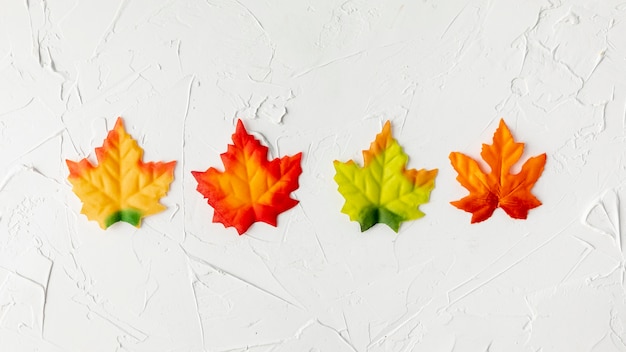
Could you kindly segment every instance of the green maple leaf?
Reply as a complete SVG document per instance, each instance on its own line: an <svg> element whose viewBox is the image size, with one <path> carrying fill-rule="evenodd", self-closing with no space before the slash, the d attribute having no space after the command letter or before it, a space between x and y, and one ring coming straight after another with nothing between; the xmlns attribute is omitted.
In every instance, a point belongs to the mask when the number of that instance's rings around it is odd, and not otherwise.
<svg viewBox="0 0 626 352"><path fill-rule="evenodd" d="M397 233L402 222L422 218L425 214L419 209L420 205L428 202L438 170L418 170L405 168L409 157L403 152L402 148L392 136L390 124L387 120L381 133L377 135L369 150L363 150L364 167L360 167L352 160L346 162L334 161L336 173L334 179L338 185L338 189L345 199L345 203L341 211L349 216L351 220L359 222L362 233L377 223L384 223Z"/></svg>

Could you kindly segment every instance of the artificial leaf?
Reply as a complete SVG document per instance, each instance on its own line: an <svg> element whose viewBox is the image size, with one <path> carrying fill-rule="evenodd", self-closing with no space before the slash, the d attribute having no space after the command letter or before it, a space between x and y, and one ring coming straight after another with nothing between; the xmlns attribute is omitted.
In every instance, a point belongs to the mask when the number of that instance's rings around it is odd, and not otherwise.
<svg viewBox="0 0 626 352"><path fill-rule="evenodd" d="M377 223L384 223L397 233L402 222L422 218L425 214L419 209L420 205L428 202L438 170L418 170L405 168L409 157L403 152L402 148L392 136L390 122L386 121L381 133L377 135L369 150L363 150L364 166L360 167L352 159L347 162L333 161L336 172L334 179L338 185L338 189L345 199L345 203L341 211L349 216L351 220L359 222L362 233Z"/></svg>
<svg viewBox="0 0 626 352"><path fill-rule="evenodd" d="M302 153L269 161L267 157L268 149L252 136L248 134L241 120L238 120L236 131L232 136L233 144L228 146L228 150L220 155L226 171L222 172L212 167L205 172L191 171L198 183L197 189L207 200L208 204L214 208L213 222L220 222L226 227L235 227L241 236L254 222L261 221L276 227L278 215L298 204L297 200L291 198L289 194L299 188L298 179L302 172L301 163Z"/></svg>
<svg viewBox="0 0 626 352"><path fill-rule="evenodd" d="M481 222L489 218L498 207L502 208L510 217L518 219L526 219L529 210L537 207L542 204L530 191L542 173L546 162L546 153L529 158L523 165L520 172L512 175L509 170L519 161L524 149L524 143L516 143L505 123L502 119L493 137L493 145L483 144L481 154L482 158L489 166L491 170L488 174L483 171L475 160L459 152L452 152L449 157L452 165L458 174L457 179L471 194L457 201L451 202L455 207L472 213L471 223Z"/></svg>
<svg viewBox="0 0 626 352"><path fill-rule="evenodd" d="M85 214L88 219L97 221L104 230L117 221L124 221L139 228L142 218L160 212L166 207L159 203L160 198L166 195L173 178L173 173L176 162L152 162L144 163L142 159L143 151L125 130L122 119L118 117L114 129L110 131L102 146L95 149L99 165L95 166L85 158L77 162L66 160L69 170L68 180L73 186L73 191L83 202L81 213Z"/></svg>

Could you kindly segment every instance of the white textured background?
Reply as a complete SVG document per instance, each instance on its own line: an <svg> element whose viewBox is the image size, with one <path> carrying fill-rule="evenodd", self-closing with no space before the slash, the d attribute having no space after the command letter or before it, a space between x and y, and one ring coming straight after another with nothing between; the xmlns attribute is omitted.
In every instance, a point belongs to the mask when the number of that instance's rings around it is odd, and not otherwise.
<svg viewBox="0 0 626 352"><path fill-rule="evenodd" d="M626 170L626 1L474 0L463 1L207 0L0 0L0 351L186 351L317 352L370 351L609 352L626 350L625 240ZM243 118L248 129L263 137L274 156L304 152L301 186L295 193L301 204L280 216L278 228L258 223L244 236L211 221L212 210L197 192L190 171L222 166L218 155L227 149L236 116ZM169 209L146 219L140 230L122 222L105 231L79 213L81 205L67 181L66 159L92 158L118 115L124 116L127 128L145 150L145 160L178 160L175 181L163 202ZM394 134L410 157L409 168L440 168L425 218L402 225L399 235L380 225L364 233L340 211L343 201L333 180L333 159L362 161L361 150L367 148L385 119L393 120ZM527 143L525 156L548 153L546 171L533 190L544 205L530 212L528 221L512 220L499 210L486 222L470 226L470 215L448 204L466 194L447 158L450 151L461 151L478 158L481 144L490 142L500 117L504 117L518 140Z"/></svg>

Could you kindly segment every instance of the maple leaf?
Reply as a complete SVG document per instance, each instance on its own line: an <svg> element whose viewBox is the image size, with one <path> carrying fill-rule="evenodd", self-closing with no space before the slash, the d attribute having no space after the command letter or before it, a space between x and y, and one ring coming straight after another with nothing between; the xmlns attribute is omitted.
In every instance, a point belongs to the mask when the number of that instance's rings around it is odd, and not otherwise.
<svg viewBox="0 0 626 352"><path fill-rule="evenodd" d="M225 169L224 173L212 167L205 172L191 171L198 183L197 189L207 200L208 204L214 208L213 222L220 222L226 227L235 227L241 236L254 222L261 221L276 227L278 215L298 204L297 200L291 198L289 194L299 188L298 179L302 172L301 163L302 153L268 161L267 157L268 149L252 136L248 134L241 120L238 120L236 131L232 136L233 143L221 156Z"/></svg>
<svg viewBox="0 0 626 352"><path fill-rule="evenodd" d="M68 181L73 185L73 191L83 202L81 213L86 215L88 219L97 221L104 230L118 221L123 221L139 227L143 217L158 213L166 208L159 202L160 198L166 195L173 178L173 173L176 162L152 162L144 163L142 159L143 151L125 130L122 119L118 117L114 129L109 132L101 147L95 149L98 165L94 166L85 158L77 162L66 160L69 171Z"/></svg>
<svg viewBox="0 0 626 352"><path fill-rule="evenodd" d="M392 136L390 122L386 121L381 133L377 135L369 150L363 150L364 167L360 167L352 159L347 162L333 161L336 172L334 179L337 183L339 191L345 199L345 203L341 211L349 216L351 220L359 222L362 233L377 223L384 223L397 233L402 222L422 218L425 214L419 210L419 205L429 202L430 194L435 185L434 180L439 170L425 170L405 169L408 159L402 148Z"/></svg>
<svg viewBox="0 0 626 352"><path fill-rule="evenodd" d="M452 165L458 174L457 179L471 194L457 201L451 202L455 207L472 213L471 223L481 222L487 219L492 215L496 208L501 207L510 217L518 219L526 219L529 210L537 207L542 204L530 191L542 173L546 162L546 153L529 158L523 165L518 175L509 173L510 168L518 162L524 150L524 143L516 143L503 119L501 119L499 126L494 134L492 145L483 144L481 154L482 158L490 166L491 172L486 175L475 160L459 152L452 152L449 156Z"/></svg>

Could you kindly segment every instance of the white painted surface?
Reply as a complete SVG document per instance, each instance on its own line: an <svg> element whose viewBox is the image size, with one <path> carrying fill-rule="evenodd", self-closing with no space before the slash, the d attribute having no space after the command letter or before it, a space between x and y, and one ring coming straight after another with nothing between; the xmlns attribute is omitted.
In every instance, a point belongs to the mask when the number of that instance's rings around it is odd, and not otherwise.
<svg viewBox="0 0 626 352"><path fill-rule="evenodd" d="M0 203L0 351L250 351L255 352L432 351L589 351L626 351L626 310L623 206L626 202L626 4L621 0L438 1L138 0L92 1L56 0L0 0ZM190 171L222 166L218 155L226 149L237 116L243 118L249 130L265 137L275 156L304 151L299 206L280 216L278 228L258 223L244 236L211 221L212 211L196 190ZM66 179L65 159L92 158L118 114L125 118L127 128L145 150L145 160L179 160L165 212L145 219L140 230L120 222L105 232L80 214L80 203ZM336 190L332 160L360 159L385 119L393 119L394 134L410 156L410 167L440 169L425 218L404 224L397 235L381 224L363 234L340 210L343 200ZM470 215L448 204L466 194L446 156L458 150L478 158L481 144L489 142L500 117L505 118L517 139L528 144L524 158L546 151L549 164L533 191L545 205L531 211L528 221L511 220L500 209L485 223L470 225Z"/></svg>

